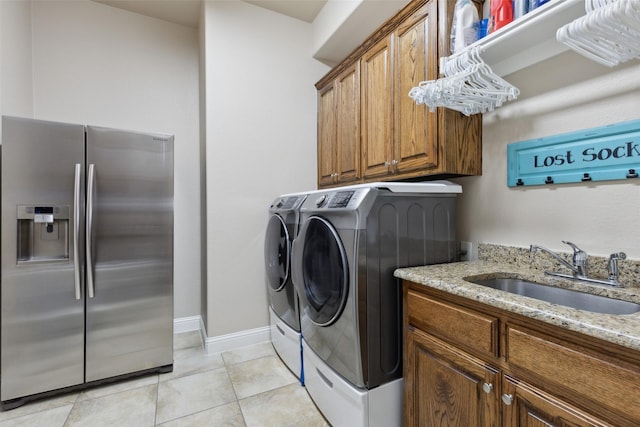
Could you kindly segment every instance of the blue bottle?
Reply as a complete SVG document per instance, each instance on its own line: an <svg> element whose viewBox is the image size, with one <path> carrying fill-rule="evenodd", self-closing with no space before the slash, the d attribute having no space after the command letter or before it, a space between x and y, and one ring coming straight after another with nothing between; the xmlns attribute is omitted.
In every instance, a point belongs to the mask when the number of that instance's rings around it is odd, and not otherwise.
<svg viewBox="0 0 640 427"><path fill-rule="evenodd" d="M529 0L513 0L513 19L515 20L523 16L528 12L529 4Z"/></svg>

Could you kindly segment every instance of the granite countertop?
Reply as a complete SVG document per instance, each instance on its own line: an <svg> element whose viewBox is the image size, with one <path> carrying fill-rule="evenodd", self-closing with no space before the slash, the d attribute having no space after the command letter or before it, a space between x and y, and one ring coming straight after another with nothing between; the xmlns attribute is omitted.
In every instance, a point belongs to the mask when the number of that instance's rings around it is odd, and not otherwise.
<svg viewBox="0 0 640 427"><path fill-rule="evenodd" d="M516 277L536 282L640 303L640 288L636 287L615 288L604 285L592 285L576 281L552 277L544 274L543 270L528 265L486 260L462 262L396 269L394 276L463 297L495 307L542 321L640 351L640 312L628 315L616 315L595 313L550 303L540 300L513 294L466 281L465 278L473 276L484 276L480 278L509 277Z"/></svg>

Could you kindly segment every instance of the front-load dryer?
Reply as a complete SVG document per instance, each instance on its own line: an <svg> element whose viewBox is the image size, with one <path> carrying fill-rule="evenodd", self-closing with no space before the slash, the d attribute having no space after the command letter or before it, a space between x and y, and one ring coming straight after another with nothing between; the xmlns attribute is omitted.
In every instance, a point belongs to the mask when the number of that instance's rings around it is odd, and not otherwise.
<svg viewBox="0 0 640 427"><path fill-rule="evenodd" d="M461 192L460 186L444 181L426 183L373 183L320 191L308 196L300 209L301 228L293 244L292 267L293 281L300 297L305 383L309 394L329 422L335 426L400 426L402 417L402 305L400 281L392 275L396 268L455 261L457 251L454 223L456 194Z"/></svg>
<svg viewBox="0 0 640 427"><path fill-rule="evenodd" d="M299 209L308 194L291 194L278 197L269 207L269 218L265 234L264 251L266 279L269 298L270 330L271 341L277 353L291 371L303 382L299 299L291 278L291 246L299 227Z"/></svg>

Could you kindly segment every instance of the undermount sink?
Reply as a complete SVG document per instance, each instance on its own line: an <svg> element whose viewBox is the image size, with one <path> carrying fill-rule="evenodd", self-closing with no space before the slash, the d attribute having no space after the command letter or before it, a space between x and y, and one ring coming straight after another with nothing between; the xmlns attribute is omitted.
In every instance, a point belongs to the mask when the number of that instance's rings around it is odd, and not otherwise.
<svg viewBox="0 0 640 427"><path fill-rule="evenodd" d="M622 315L640 312L640 304L621 300L614 299L603 296L572 290L550 286L516 278L465 278L469 282L481 285L515 294L546 301L551 303L570 307L587 311L607 314Z"/></svg>

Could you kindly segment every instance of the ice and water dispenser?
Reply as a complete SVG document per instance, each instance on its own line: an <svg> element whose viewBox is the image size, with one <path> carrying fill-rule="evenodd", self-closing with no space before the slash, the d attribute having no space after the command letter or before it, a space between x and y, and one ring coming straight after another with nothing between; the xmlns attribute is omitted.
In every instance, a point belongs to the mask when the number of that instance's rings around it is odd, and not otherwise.
<svg viewBox="0 0 640 427"><path fill-rule="evenodd" d="M70 206L32 205L18 205L17 210L17 263L65 260L69 260L69 230Z"/></svg>

